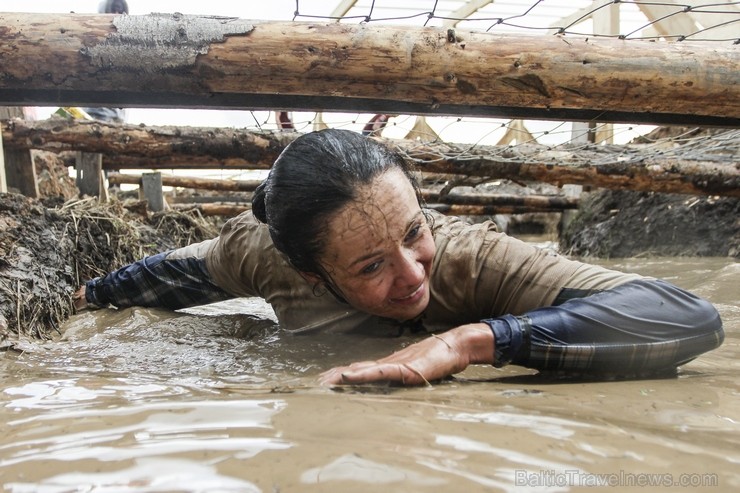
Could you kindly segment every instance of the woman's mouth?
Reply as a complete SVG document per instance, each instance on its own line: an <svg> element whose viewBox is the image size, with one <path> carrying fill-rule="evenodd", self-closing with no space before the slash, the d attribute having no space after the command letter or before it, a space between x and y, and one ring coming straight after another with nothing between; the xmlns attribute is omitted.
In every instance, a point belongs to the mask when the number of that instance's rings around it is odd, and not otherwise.
<svg viewBox="0 0 740 493"><path fill-rule="evenodd" d="M401 298L392 298L391 301L394 304L407 305L414 304L420 300L424 296L425 290L425 284L423 281L413 292L406 296Z"/></svg>

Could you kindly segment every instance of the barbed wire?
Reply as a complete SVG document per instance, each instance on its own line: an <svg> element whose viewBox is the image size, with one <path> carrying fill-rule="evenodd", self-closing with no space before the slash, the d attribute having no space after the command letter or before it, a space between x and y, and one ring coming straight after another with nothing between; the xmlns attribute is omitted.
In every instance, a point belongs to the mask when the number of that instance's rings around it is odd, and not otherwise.
<svg viewBox="0 0 740 493"><path fill-rule="evenodd" d="M452 26L479 29L487 32L504 31L536 32L546 34L574 35L636 40L653 40L718 42L740 44L740 2L726 1L683 1L587 0L576 0L555 2L540 0L511 0L507 2L475 2L457 1L419 0L403 2L395 0L358 0L342 11L322 15L306 0L297 0L293 20L319 20L345 22L396 24L400 23L424 26ZM611 27L595 27L594 17L607 16L611 21L603 24ZM613 33L614 20L618 20L619 29Z"/></svg>

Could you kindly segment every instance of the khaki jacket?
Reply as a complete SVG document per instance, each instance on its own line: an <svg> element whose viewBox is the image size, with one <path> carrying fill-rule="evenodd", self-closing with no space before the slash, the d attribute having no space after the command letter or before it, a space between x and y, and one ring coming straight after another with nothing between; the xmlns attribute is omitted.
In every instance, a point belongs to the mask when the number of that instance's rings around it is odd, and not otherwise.
<svg viewBox="0 0 740 493"><path fill-rule="evenodd" d="M507 314L520 315L536 308L551 305L562 289L604 290L641 277L622 273L564 258L498 232L493 222L471 225L459 219L428 211L433 218L433 231L436 247L430 282L430 302L421 321L428 330L442 330ZM399 331L397 323L358 311L305 280L273 246L267 227L247 212L227 221L218 238L172 252L177 256L191 255L206 256L206 264L213 281L224 290L236 296L261 297L271 304L282 328L297 332L346 330Z"/></svg>

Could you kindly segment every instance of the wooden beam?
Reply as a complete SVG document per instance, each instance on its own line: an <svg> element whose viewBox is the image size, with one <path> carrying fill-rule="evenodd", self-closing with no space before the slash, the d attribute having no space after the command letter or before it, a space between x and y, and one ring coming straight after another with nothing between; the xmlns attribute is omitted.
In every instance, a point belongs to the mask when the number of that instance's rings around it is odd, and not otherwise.
<svg viewBox="0 0 740 493"><path fill-rule="evenodd" d="M466 2L456 10L451 12L448 16L451 19L445 19L442 25L445 27L454 27L458 25L460 21L456 19L464 19L475 13L480 9L492 3L495 0L470 0Z"/></svg>
<svg viewBox="0 0 740 493"><path fill-rule="evenodd" d="M161 180L163 186L198 189L217 190L221 191L240 192L253 192L262 180L235 180L211 179L195 177L175 176L168 176L162 175ZM108 176L109 183L114 184L126 184L141 185L142 181L141 175L126 174L118 173L113 173Z"/></svg>
<svg viewBox="0 0 740 493"><path fill-rule="evenodd" d="M740 126L740 76L738 50L730 44L640 42L614 39L500 34L471 31L364 24L289 22L264 22L175 14L153 14L142 16L0 13L0 53L4 75L0 80L0 104L74 105L268 109L323 111L352 111L401 114L437 114L565 120L590 120L639 123Z"/></svg>
<svg viewBox="0 0 740 493"><path fill-rule="evenodd" d="M735 0L718 0L699 8L695 11L686 12L695 24L705 26L703 27L713 26L697 36L703 39L740 39L740 34L738 31L738 15L740 15L740 8Z"/></svg>
<svg viewBox="0 0 740 493"><path fill-rule="evenodd" d="M507 125L507 129L505 133L497 143L497 145L509 145L515 143L519 144L524 143L536 143L537 140L529 131L522 120L513 120Z"/></svg>
<svg viewBox="0 0 740 493"><path fill-rule="evenodd" d="M14 188L27 197L35 198L39 197L39 192L35 167L32 154L29 148L3 148L0 152L1 157L0 162L2 169L0 173L0 192L6 193L10 188ZM23 117L23 109L20 107L11 107L0 107L0 118L4 119L18 117ZM0 145L4 146L2 138L0 138Z"/></svg>
<svg viewBox="0 0 740 493"><path fill-rule="evenodd" d="M428 208L432 209L447 215L470 215L474 216L481 215L512 214L542 213L547 212L551 213L562 211L550 209L542 209L525 206L515 205L478 205L456 204L437 204L431 203L424 206Z"/></svg>
<svg viewBox="0 0 740 493"><path fill-rule="evenodd" d="M458 146L439 142L429 143L389 140L390 144L400 151L420 171L430 173L448 173L497 179L503 178L557 184L581 184L607 188L689 194L740 196L740 172L737 153L700 152L695 145L689 154L683 158L675 149L671 152L647 152L651 148L639 145L629 146L600 145L592 146L558 146L554 148L536 144L524 144L511 148L507 146ZM2 134L6 148L37 148L56 152L76 149L104 154L104 169L170 169L174 168L269 169L284 147L301 134L290 132L257 133L227 128L170 127L150 127L82 121L51 120L34 122L11 120L2 123ZM740 138L739 131L730 131L725 142L733 142Z"/></svg>
<svg viewBox="0 0 740 493"><path fill-rule="evenodd" d="M40 149L54 152L71 151L80 151L105 154L105 169L145 168L150 169L175 168L198 168L221 167L233 169L259 168L268 169L284 148L300 134L293 132L256 133L230 128L177 127L171 126L150 127L137 125L108 123L88 120L71 120L54 118L40 121L8 120L2 122L2 133L7 147L11 149Z"/></svg>
<svg viewBox="0 0 740 493"><path fill-rule="evenodd" d="M691 17L681 14L685 6L671 5L671 0L664 0L659 3L649 2L637 2L637 6L652 24L650 26L663 36L670 40L675 40L679 36L691 34L699 29Z"/></svg>
<svg viewBox="0 0 740 493"><path fill-rule="evenodd" d="M150 173L143 173L141 177L140 198L147 200L150 211L158 212L163 211L165 207L162 188L163 184L161 172L152 172Z"/></svg>
<svg viewBox="0 0 740 493"><path fill-rule="evenodd" d="M653 24L645 29L645 35L652 35L657 34L673 40L683 36L690 40L692 34L701 31L697 36L702 39L731 40L739 40L740 36L738 32L737 19L734 15L740 14L737 2L731 2L727 0L720 0L704 5L692 5L696 10L686 11L687 3L674 0L663 0L659 3L644 2L636 2L639 8L648 19Z"/></svg>
<svg viewBox="0 0 740 493"><path fill-rule="evenodd" d="M246 211L251 210L251 205L242 205L229 203L217 204L198 204L174 203L169 206L174 210L187 211L196 210L203 216L220 216L233 217Z"/></svg>
<svg viewBox="0 0 740 493"><path fill-rule="evenodd" d="M413 140L423 142L437 141L441 140L437 133L428 123L425 116L421 115L415 117L415 122L410 131L403 137L408 140Z"/></svg>
<svg viewBox="0 0 740 493"><path fill-rule="evenodd" d="M550 209L539 209L525 206L507 205L475 205L453 204L426 204L425 207L449 215L485 215L508 214L545 213L557 213L562 211ZM202 216L212 216L216 215L232 217L251 209L251 205L244 205L229 203L201 203L197 204L179 203L171 204L172 209L183 211L188 210L197 210Z"/></svg>
<svg viewBox="0 0 740 493"><path fill-rule="evenodd" d="M341 0L330 14L330 17L340 19L344 17L351 8L355 5L357 0Z"/></svg>
<svg viewBox="0 0 740 493"><path fill-rule="evenodd" d="M81 194L105 199L105 191L102 168L102 155L98 153L77 152L76 159L76 184Z"/></svg>
<svg viewBox="0 0 740 493"><path fill-rule="evenodd" d="M620 35L620 4L611 3L608 5L604 5L605 2L610 0L596 0L593 6L602 6L592 14L593 22L593 30L594 34ZM593 134L595 143L600 143L604 142L608 144L613 144L613 125L609 124L605 124L598 127ZM589 122L590 126L595 122Z"/></svg>
<svg viewBox="0 0 740 493"><path fill-rule="evenodd" d="M579 200L573 197L547 196L542 195L522 196L517 195L452 192L444 194L432 190L422 189L421 193L424 200L428 202L444 204L500 206L520 206L540 210L561 210L578 208ZM195 177L175 176L161 176L161 185L184 188L239 192L253 192L261 182L260 180L239 180L207 179ZM108 177L110 184L128 184L143 185L146 174L138 175L115 173Z"/></svg>
<svg viewBox="0 0 740 493"><path fill-rule="evenodd" d="M589 5L574 12L569 15L556 20L548 25L553 29L547 34L555 34L559 32L559 29L573 25L577 20L579 23L587 20L591 17L591 13L593 9L593 5Z"/></svg>
<svg viewBox="0 0 740 493"><path fill-rule="evenodd" d="M29 150L23 151L4 149L5 172L7 183L7 187L13 187L19 190L24 196L35 198L39 198L39 192L36 173L32 154Z"/></svg>
<svg viewBox="0 0 740 493"><path fill-rule="evenodd" d="M579 205L579 199L574 197L535 195L525 196L493 193L487 194L478 192L474 193L452 192L443 195L438 192L427 190L422 190L422 197L429 203L456 205L487 206L495 207L514 206L541 211L557 211L569 209L577 209Z"/></svg>

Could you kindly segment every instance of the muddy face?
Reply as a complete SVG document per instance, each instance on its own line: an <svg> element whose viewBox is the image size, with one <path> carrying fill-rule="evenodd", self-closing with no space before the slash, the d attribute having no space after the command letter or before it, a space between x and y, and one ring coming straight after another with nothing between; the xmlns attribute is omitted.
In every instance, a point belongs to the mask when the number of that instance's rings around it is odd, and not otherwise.
<svg viewBox="0 0 740 493"><path fill-rule="evenodd" d="M358 200L347 205L328 222L329 238L321 263L337 289L353 307L365 312L384 317L400 320L412 319L423 312L429 301L429 279L435 248L430 229L418 203L413 187L401 171L390 171L380 176L369 186L360 191Z"/></svg>

